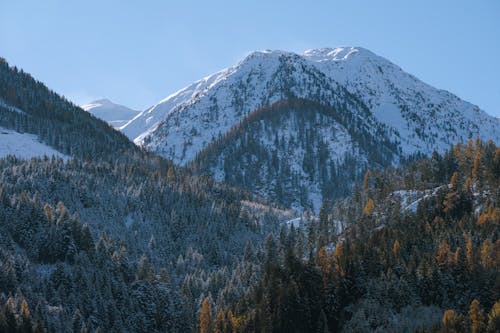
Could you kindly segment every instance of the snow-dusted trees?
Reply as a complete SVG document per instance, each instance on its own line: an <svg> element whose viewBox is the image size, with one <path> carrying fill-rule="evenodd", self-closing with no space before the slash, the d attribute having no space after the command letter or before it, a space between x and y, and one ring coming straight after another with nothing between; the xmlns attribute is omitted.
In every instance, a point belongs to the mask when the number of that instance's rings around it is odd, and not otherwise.
<svg viewBox="0 0 500 333"><path fill-rule="evenodd" d="M310 238L305 250L299 257L296 250L298 238L294 229L266 240L266 252L261 265L264 274L258 284L243 301L234 302L230 307L240 331L305 331L309 332L338 331L393 331L496 332L500 321L497 283L499 266L495 254L500 245L497 210L500 204L498 195L491 195L499 180L490 176L497 171L491 161L494 154L481 158L482 167L477 170L485 180L481 183L466 180L475 163L467 163L467 154L475 156L474 149L497 151L493 145L476 143L468 148L454 148L452 158L449 153L414 162L402 170L388 170L386 175L375 175L366 177L365 191L330 207L330 214L346 222L338 241L325 244L324 230L333 230L332 223L323 210L318 221L307 226L307 234ZM408 190L415 188L439 188L420 201L415 212L405 210L392 194L384 196L379 193L392 193L402 187ZM443 171L434 175L425 168L432 168ZM377 204L371 203L367 193L377 198Z"/></svg>

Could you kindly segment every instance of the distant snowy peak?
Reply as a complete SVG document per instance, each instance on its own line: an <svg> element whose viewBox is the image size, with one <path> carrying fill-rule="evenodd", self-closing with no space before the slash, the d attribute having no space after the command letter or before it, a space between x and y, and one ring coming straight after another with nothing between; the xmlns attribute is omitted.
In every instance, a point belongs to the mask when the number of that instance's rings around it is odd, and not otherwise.
<svg viewBox="0 0 500 333"><path fill-rule="evenodd" d="M141 112L134 110L122 105L116 104L107 99L100 99L87 104L81 106L82 109L107 122L115 128L119 128L132 119Z"/></svg>
<svg viewBox="0 0 500 333"><path fill-rule="evenodd" d="M302 54L307 57L310 57L316 61L344 61L349 60L352 56L371 57L379 57L367 49L359 47L338 47L336 48L324 48L307 50Z"/></svg>
<svg viewBox="0 0 500 333"><path fill-rule="evenodd" d="M284 99L293 98L305 99L340 109L346 109L356 118L368 118L367 126L381 124L387 127L392 141L397 142L404 156L419 152L428 154L435 150L444 150L451 144L474 137L500 142L500 120L488 115L477 107L448 92L427 85L388 60L360 47L341 47L309 50L301 54L283 51L254 51L236 65L206 77L171 95L136 116L119 128L137 144L166 157L179 164L187 164L206 146L229 131L233 126L241 122L251 111Z"/></svg>

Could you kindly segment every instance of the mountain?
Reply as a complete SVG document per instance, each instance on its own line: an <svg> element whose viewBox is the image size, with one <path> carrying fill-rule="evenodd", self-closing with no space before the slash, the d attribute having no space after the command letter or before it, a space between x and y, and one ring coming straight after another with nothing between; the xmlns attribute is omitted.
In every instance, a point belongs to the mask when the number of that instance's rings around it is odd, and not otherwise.
<svg viewBox="0 0 500 333"><path fill-rule="evenodd" d="M328 105L339 103L357 103L359 107L364 107L379 122L392 128L392 138L398 141L403 153L407 155L419 152L428 154L436 149L442 151L452 144L476 136L497 141L500 137L500 122L475 106L462 100L450 93L427 85L389 61L361 47L341 47L343 48L309 50L302 54L280 51L253 52L237 65L204 78L164 99L123 126L123 132L136 143L170 158L178 164L186 164L193 160L197 153L210 142L227 132L232 126L238 123L251 111L289 97L302 98ZM347 96L346 91L353 95Z"/></svg>
<svg viewBox="0 0 500 333"><path fill-rule="evenodd" d="M500 121L450 93L427 85L389 61L361 47L342 47L342 48L309 50L301 54L282 51L264 51L252 53L237 65L204 78L173 94L141 113L122 127L122 131L137 144L180 165L193 165L196 172L207 174L217 180L250 189L254 192L290 206L319 209L323 197L344 194L366 169L398 164L400 160L418 154L430 154L435 150L442 151L455 143L477 137L486 140L500 141ZM281 119L273 121L261 115L270 113L262 109L278 107ZM243 124L252 130L246 133Z"/></svg>
<svg viewBox="0 0 500 333"><path fill-rule="evenodd" d="M139 114L139 111L133 110L127 107L122 105L116 104L107 99L100 99L80 106L82 109L107 122L112 126L116 128L119 128Z"/></svg>

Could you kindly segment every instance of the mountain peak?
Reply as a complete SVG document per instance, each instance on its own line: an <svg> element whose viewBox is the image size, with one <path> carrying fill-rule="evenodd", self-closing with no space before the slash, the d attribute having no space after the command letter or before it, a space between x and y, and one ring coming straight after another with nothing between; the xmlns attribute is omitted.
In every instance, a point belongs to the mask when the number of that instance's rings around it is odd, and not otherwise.
<svg viewBox="0 0 500 333"><path fill-rule="evenodd" d="M260 50L254 51L248 54L239 64L240 65L248 63L252 63L254 61L261 61L265 59L269 59L272 58L276 59L284 55L286 55L290 56L290 55L299 57L298 56L298 55L292 52L285 51L281 50L272 50L266 49L268 50Z"/></svg>
<svg viewBox="0 0 500 333"><path fill-rule="evenodd" d="M115 105L117 103L113 103L111 100L104 98L103 99L99 99L95 101L91 102L92 103L106 105L111 105L111 104Z"/></svg>
<svg viewBox="0 0 500 333"><path fill-rule="evenodd" d="M367 49L360 47L344 46L346 47L327 48L323 48L306 50L303 55L307 57L317 58L314 60L323 60L344 61L349 60L353 57L357 56L372 57L376 56L375 54Z"/></svg>
<svg viewBox="0 0 500 333"><path fill-rule="evenodd" d="M117 128L122 126L137 115L139 111L134 110L122 105L117 104L106 98L102 98L81 106L82 109L107 122L111 125Z"/></svg>
<svg viewBox="0 0 500 333"><path fill-rule="evenodd" d="M80 107L86 111L88 111L97 107L106 106L106 107L113 106L122 106L120 105L119 105L106 98L100 98L102 99L95 100L90 102L86 104L81 105Z"/></svg>

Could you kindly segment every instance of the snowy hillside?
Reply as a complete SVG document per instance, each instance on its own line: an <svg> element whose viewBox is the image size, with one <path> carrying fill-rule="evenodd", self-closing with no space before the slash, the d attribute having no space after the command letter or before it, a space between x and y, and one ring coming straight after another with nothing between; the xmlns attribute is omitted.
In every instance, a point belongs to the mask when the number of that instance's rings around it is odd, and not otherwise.
<svg viewBox="0 0 500 333"><path fill-rule="evenodd" d="M442 151L454 143L474 137L480 137L484 139L492 139L499 143L500 137L500 122L475 106L446 91L437 89L426 84L404 71L393 63L362 48L345 47L345 48L310 50L305 52L304 56L326 75L332 77L348 90L360 98L369 108L378 120L396 129L399 133L403 152L408 154L418 152L429 153L436 149Z"/></svg>
<svg viewBox="0 0 500 333"><path fill-rule="evenodd" d="M54 156L61 157L67 157L53 148L42 143L41 143L36 135L24 133L19 133L13 130L0 127L0 158L10 155L15 155L16 157L28 159L34 157Z"/></svg>
<svg viewBox="0 0 500 333"><path fill-rule="evenodd" d="M280 51L265 51L252 53L237 65L207 77L169 96L152 107L144 111L121 128L135 143L171 159L181 165L187 164L205 147L244 119L249 112L260 107L291 97L307 99L331 106L346 104L349 112L353 112L373 123L380 123L388 126L392 140L398 143L404 155L418 152L429 153L436 149L441 151L452 144L475 136L500 142L500 121L488 115L477 107L447 92L433 88L401 70L398 66L362 48L344 47L345 48L309 50L302 54Z"/></svg>
<svg viewBox="0 0 500 333"><path fill-rule="evenodd" d="M84 105L81 105L81 108L91 113L95 116L109 123L112 127L118 128L122 126L141 112L134 110L122 105L116 104L107 99L100 99Z"/></svg>

